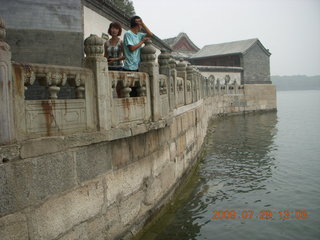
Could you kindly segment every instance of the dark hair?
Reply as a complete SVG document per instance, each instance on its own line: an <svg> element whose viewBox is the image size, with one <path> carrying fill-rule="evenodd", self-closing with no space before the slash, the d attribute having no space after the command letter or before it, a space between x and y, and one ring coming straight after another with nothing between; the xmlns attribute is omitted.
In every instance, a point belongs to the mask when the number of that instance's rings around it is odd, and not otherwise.
<svg viewBox="0 0 320 240"><path fill-rule="evenodd" d="M120 23L118 22L114 22L110 23L108 31L108 34L111 35L111 29L112 27L117 29L119 30L118 35L119 36L120 36L122 32L122 28Z"/></svg>
<svg viewBox="0 0 320 240"><path fill-rule="evenodd" d="M136 19L142 19L138 16L133 16L130 20L130 27L133 28L139 24L136 23Z"/></svg>

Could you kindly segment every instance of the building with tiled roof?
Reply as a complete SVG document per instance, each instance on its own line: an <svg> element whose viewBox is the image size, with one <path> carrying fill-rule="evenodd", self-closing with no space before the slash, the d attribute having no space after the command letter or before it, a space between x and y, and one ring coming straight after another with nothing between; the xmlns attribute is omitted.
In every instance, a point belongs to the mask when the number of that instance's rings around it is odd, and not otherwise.
<svg viewBox="0 0 320 240"><path fill-rule="evenodd" d="M270 63L269 58L271 54L268 49L265 48L257 38L251 39L231 42L216 44L209 45L205 46L199 51L192 56L189 60L193 65L199 65L203 70L203 66L207 66L207 71L209 66L214 66L213 71L219 67L235 67L236 71L241 71L241 83L271 83L270 78Z"/></svg>
<svg viewBox="0 0 320 240"><path fill-rule="evenodd" d="M165 39L163 41L172 48L173 52L172 51L172 56L176 58L182 58L186 59L190 57L194 54L198 52L200 50L190 39L186 33L181 32L176 37Z"/></svg>

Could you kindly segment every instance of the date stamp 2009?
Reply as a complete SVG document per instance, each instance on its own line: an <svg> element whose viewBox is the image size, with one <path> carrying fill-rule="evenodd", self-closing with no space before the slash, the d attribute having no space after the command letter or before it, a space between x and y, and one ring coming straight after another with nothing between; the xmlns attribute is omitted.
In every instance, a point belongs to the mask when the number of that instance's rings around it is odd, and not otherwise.
<svg viewBox="0 0 320 240"><path fill-rule="evenodd" d="M306 210L280 210L282 211L274 210L261 210L257 211L251 210L243 210L239 211L233 210L227 211L229 210L225 211L212 211L213 215L210 219L244 219L242 220L249 219L276 219L274 218L287 220L288 219L307 219L308 217L308 211Z"/></svg>

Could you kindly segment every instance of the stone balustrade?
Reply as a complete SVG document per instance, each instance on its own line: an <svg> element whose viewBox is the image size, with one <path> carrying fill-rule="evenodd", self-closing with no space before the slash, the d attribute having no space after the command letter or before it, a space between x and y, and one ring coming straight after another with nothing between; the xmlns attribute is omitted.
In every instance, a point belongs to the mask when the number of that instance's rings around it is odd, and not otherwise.
<svg viewBox="0 0 320 240"><path fill-rule="evenodd" d="M96 131L93 90L93 74L90 69L38 64L24 64L12 63L14 88L14 112L16 135L16 140L25 140L25 139L45 136L62 135L86 131Z"/></svg>
<svg viewBox="0 0 320 240"><path fill-rule="evenodd" d="M1 30L1 50L7 54L1 54L1 69L2 79L8 83L1 86L13 86L13 88L3 89L7 97L1 100L2 109L5 109L0 116L4 127L0 144L14 140L23 140L36 137L71 134L76 132L105 131L115 128L153 122L168 118L174 109L197 102L201 99L213 96L218 96L234 94L243 94L243 86L238 85L236 81L232 81L229 75L225 75L223 80L212 75L207 78L203 76L197 68L182 60L176 62L168 52L162 51L157 60L155 54L156 50L153 46L151 41L146 41L145 45L141 52L141 59L140 72L134 72L108 71L107 61L104 57L103 40L96 35L92 35L84 41L84 49L86 56L83 68L37 64L26 64L11 62L10 57L10 47L4 42L5 30L3 19L0 24ZM13 74L11 78L11 68Z"/></svg>
<svg viewBox="0 0 320 240"><path fill-rule="evenodd" d="M111 108L111 123L112 121L111 127L115 128L124 125L135 125L152 121L151 120L151 114L150 85L149 78L148 74L140 72L132 72L110 71L109 74L109 78L111 82L112 89Z"/></svg>

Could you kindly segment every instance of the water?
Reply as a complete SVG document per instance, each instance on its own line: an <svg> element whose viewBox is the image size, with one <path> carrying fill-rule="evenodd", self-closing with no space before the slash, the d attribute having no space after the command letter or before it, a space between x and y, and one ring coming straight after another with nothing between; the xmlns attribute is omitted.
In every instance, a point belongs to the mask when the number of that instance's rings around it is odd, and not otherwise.
<svg viewBox="0 0 320 240"><path fill-rule="evenodd" d="M205 148L206 156L201 162L198 169L177 199L169 208L167 212L141 239L156 240L215 239L223 240L242 239L320 239L320 91L284 91L278 93L278 111L274 112L249 114L218 119L211 123ZM291 217L300 217L300 219L288 217L284 211L289 211ZM216 214L212 211L223 211L226 215ZM229 216L236 219L225 219Z"/></svg>

